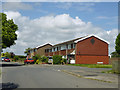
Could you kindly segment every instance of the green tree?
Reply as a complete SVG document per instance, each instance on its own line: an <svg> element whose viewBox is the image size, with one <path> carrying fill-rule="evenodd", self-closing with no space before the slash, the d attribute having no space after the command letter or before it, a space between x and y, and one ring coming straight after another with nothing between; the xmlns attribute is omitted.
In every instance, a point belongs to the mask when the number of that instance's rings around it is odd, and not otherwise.
<svg viewBox="0 0 120 90"><path fill-rule="evenodd" d="M15 23L14 25L13 19L11 19L7 20L7 18L6 14L2 13L0 13L0 23L2 20L2 48L5 48L10 47L10 46L15 44L15 40L17 40L17 34L15 33L18 29L18 27ZM1 25L0 27L1 29Z"/></svg>
<svg viewBox="0 0 120 90"><path fill-rule="evenodd" d="M116 46L115 47L116 51L120 56L120 32L117 37L115 42Z"/></svg>
<svg viewBox="0 0 120 90"><path fill-rule="evenodd" d="M11 58L11 54L7 52L5 53L5 57Z"/></svg>
<svg viewBox="0 0 120 90"><path fill-rule="evenodd" d="M24 52L25 54L29 55L30 53L31 48L27 48Z"/></svg>
<svg viewBox="0 0 120 90"><path fill-rule="evenodd" d="M111 57L120 57L120 56L116 51L111 53Z"/></svg>

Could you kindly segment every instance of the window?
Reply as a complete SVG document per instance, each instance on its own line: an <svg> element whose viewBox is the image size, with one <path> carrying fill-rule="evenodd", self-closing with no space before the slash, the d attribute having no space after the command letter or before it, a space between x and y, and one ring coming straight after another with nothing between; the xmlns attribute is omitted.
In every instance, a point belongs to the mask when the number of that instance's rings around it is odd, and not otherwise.
<svg viewBox="0 0 120 90"><path fill-rule="evenodd" d="M73 48L73 44L71 44L71 50Z"/></svg>
<svg viewBox="0 0 120 90"><path fill-rule="evenodd" d="M76 45L76 44L74 42L73 47L74 49Z"/></svg>
<svg viewBox="0 0 120 90"><path fill-rule="evenodd" d="M69 43L68 48L69 49L71 49L71 45Z"/></svg>
<svg viewBox="0 0 120 90"><path fill-rule="evenodd" d="M68 44L66 44L66 49L68 49Z"/></svg>
<svg viewBox="0 0 120 90"><path fill-rule="evenodd" d="M61 50L65 50L66 49L66 45L62 45L61 48Z"/></svg>
<svg viewBox="0 0 120 90"><path fill-rule="evenodd" d="M59 50L61 50L61 46L59 46Z"/></svg>
<svg viewBox="0 0 120 90"><path fill-rule="evenodd" d="M52 49L49 49L49 52L52 52Z"/></svg>
<svg viewBox="0 0 120 90"><path fill-rule="evenodd" d="M52 52L54 52L54 48L52 48Z"/></svg>
<svg viewBox="0 0 120 90"><path fill-rule="evenodd" d="M58 52L58 48L57 46L57 50Z"/></svg>
<svg viewBox="0 0 120 90"><path fill-rule="evenodd" d="M55 47L54 50L55 52Z"/></svg>

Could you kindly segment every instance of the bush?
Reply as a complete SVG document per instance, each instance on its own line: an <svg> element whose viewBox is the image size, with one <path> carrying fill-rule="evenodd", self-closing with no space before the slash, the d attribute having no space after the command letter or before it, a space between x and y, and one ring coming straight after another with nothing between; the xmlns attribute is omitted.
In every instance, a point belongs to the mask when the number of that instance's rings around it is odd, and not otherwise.
<svg viewBox="0 0 120 90"><path fill-rule="evenodd" d="M41 57L38 55L36 55L32 57L35 62Z"/></svg>
<svg viewBox="0 0 120 90"><path fill-rule="evenodd" d="M36 59L36 64L39 64L40 62L39 58L37 61Z"/></svg>
<svg viewBox="0 0 120 90"><path fill-rule="evenodd" d="M44 56L42 56L41 59L42 62L48 63L48 58Z"/></svg>
<svg viewBox="0 0 120 90"><path fill-rule="evenodd" d="M62 58L62 56L58 55L54 55L53 58L53 64L61 64Z"/></svg>
<svg viewBox="0 0 120 90"><path fill-rule="evenodd" d="M67 63L67 59L63 58L63 62L66 64Z"/></svg>
<svg viewBox="0 0 120 90"><path fill-rule="evenodd" d="M17 60L20 58L18 56L14 56L14 59Z"/></svg>

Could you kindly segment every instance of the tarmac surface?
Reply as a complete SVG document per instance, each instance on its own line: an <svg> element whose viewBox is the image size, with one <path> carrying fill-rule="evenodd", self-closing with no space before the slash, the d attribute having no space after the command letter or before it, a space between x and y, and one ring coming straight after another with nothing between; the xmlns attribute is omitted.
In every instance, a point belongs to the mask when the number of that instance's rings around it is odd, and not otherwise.
<svg viewBox="0 0 120 90"><path fill-rule="evenodd" d="M109 70L111 69L101 68L90 68L74 66L62 65L22 65L18 63L4 63L3 67L2 68L2 87L5 88L118 88L118 75L113 74L109 74L101 73L101 71ZM92 79L89 78L93 77L92 78ZM93 78L94 76L94 80ZM99 79L96 79L97 78ZM100 80L101 79L103 80Z"/></svg>

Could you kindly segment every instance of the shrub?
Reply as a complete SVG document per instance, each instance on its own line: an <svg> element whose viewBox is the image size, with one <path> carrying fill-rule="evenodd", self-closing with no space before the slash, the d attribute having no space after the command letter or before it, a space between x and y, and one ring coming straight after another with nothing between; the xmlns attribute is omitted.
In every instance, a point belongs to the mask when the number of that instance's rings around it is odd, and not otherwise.
<svg viewBox="0 0 120 90"><path fill-rule="evenodd" d="M39 64L40 62L39 58L37 61L36 59L36 64Z"/></svg>
<svg viewBox="0 0 120 90"><path fill-rule="evenodd" d="M42 56L41 59L42 62L48 63L48 58L44 56Z"/></svg>
<svg viewBox="0 0 120 90"><path fill-rule="evenodd" d="M56 64L60 64L62 59L62 56L58 55L54 55L53 58L53 63Z"/></svg>
<svg viewBox="0 0 120 90"><path fill-rule="evenodd" d="M65 64L67 63L67 59L64 58L63 60Z"/></svg>
<svg viewBox="0 0 120 90"><path fill-rule="evenodd" d="M36 55L32 57L35 62L41 57L38 55Z"/></svg>

